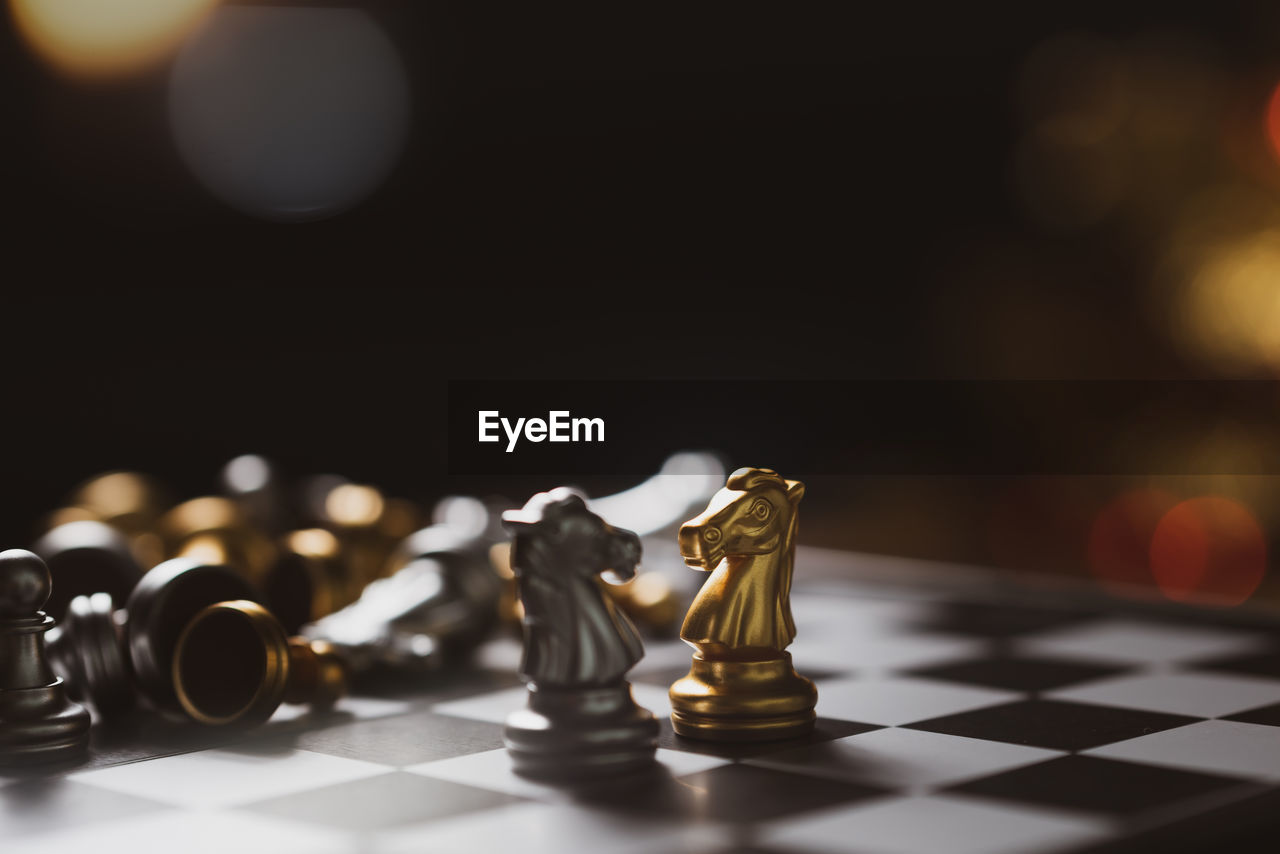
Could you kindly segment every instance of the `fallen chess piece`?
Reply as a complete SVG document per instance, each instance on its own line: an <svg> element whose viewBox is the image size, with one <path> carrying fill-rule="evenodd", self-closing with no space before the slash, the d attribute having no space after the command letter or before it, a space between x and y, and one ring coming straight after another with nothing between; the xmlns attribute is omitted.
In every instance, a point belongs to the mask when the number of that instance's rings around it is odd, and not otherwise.
<svg viewBox="0 0 1280 854"><path fill-rule="evenodd" d="M44 635L54 624L54 619L40 610L50 595L52 585L49 570L38 556L26 550L12 549L0 553L0 762L8 764L75 759L87 750L90 721L88 711L68 698L63 680L53 674L45 658Z"/></svg>
<svg viewBox="0 0 1280 854"><path fill-rule="evenodd" d="M628 616L636 625L654 636L664 636L673 632L679 616L680 604L677 593L666 575L657 571L637 572L632 579L621 584L611 584L601 581L601 588Z"/></svg>
<svg viewBox="0 0 1280 854"><path fill-rule="evenodd" d="M347 671L342 659L324 642L287 637L283 627L269 611L253 601L225 601L203 608L185 627L175 646L172 671L174 688L181 707L191 719L208 726L254 726L266 721L282 703L307 704L318 710L327 709L346 693Z"/></svg>
<svg viewBox="0 0 1280 854"><path fill-rule="evenodd" d="M291 633L297 633L302 626L336 611L358 598L360 591L348 572L337 538L328 530L321 528L306 528L292 531L281 537L279 555L258 585L263 592L269 609Z"/></svg>
<svg viewBox="0 0 1280 854"><path fill-rule="evenodd" d="M633 487L614 494L587 500L588 507L595 513L637 534L641 539L665 533L686 519L690 511L703 504L720 489L726 475L725 468L717 455L709 452L686 451L673 454L665 460L659 472Z"/></svg>
<svg viewBox="0 0 1280 854"><path fill-rule="evenodd" d="M786 648L796 635L790 605L798 504L805 490L802 482L785 480L769 469L743 468L734 472L703 514L683 525L679 532L680 551L689 566L712 573L694 599L679 636L696 649L689 674L670 687L673 729L681 736L720 741L778 740L807 734L814 726L817 692L812 682L796 673Z"/></svg>
<svg viewBox="0 0 1280 854"><path fill-rule="evenodd" d="M90 520L103 523L124 534L139 565L145 568L153 566L165 558L164 543L156 529L159 516L170 503L167 491L154 479L138 472L116 471L98 475L83 483L68 497L66 505L50 515L50 528L72 521Z"/></svg>
<svg viewBox="0 0 1280 854"><path fill-rule="evenodd" d="M356 591L386 575L390 560L401 542L419 527L421 521L419 508L411 502L386 496L375 486L350 482L333 474L310 477L304 484L304 516L312 522L331 531L339 540L347 570Z"/></svg>
<svg viewBox="0 0 1280 854"><path fill-rule="evenodd" d="M282 702L309 703L320 709L332 705L346 690L346 668L339 656L323 643L288 637L280 622L255 600L257 594L244 578L227 567L176 557L157 566L136 586L125 609L115 609L111 595L80 596L72 601L67 625L51 646L50 659L79 697L86 700L104 720L132 712L140 693L156 710L211 726L248 726L264 722Z"/></svg>
<svg viewBox="0 0 1280 854"><path fill-rule="evenodd" d="M104 592L90 595L81 595L72 599L63 622L46 635L50 664L64 680L72 697L91 706L96 717L106 719L118 717L133 710L137 702L137 692L133 682L132 666L129 661L125 631L126 611L115 608L112 594Z"/></svg>
<svg viewBox="0 0 1280 854"><path fill-rule="evenodd" d="M222 493L239 505L244 516L255 528L271 536L276 536L296 526L296 512L289 499L287 484L279 469L271 460L257 454L244 454L229 460L220 471L218 478Z"/></svg>
<svg viewBox="0 0 1280 854"><path fill-rule="evenodd" d="M652 713L636 704L624 675L643 657L643 646L634 626L601 591L595 578L607 572L624 580L633 574L642 552L637 534L613 527L589 510L581 494L562 488L534 496L522 509L505 512L502 520L513 536L512 560L524 609L524 654L519 673L528 684L528 706L509 715L503 737L517 773L539 779L572 781L642 769L653 764L659 727Z"/></svg>
<svg viewBox="0 0 1280 854"><path fill-rule="evenodd" d="M205 563L229 566L240 571L255 584L269 571L277 556L276 548L268 536L252 525L239 504L229 498L218 496L202 496L187 500L169 509L159 520L158 527L165 540L169 557L188 557Z"/></svg>
<svg viewBox="0 0 1280 854"><path fill-rule="evenodd" d="M76 696L90 703L101 718L109 718L131 712L139 693L159 710L178 715L185 714L173 684L173 660L178 638L194 616L209 605L230 600L258 599L258 594L245 579L231 569L186 558L177 558L161 563L145 574L131 593L124 609L117 609L110 594L76 597L69 606L69 620L50 645L50 660Z"/></svg>
<svg viewBox="0 0 1280 854"><path fill-rule="evenodd" d="M57 525L49 530L34 543L31 550L41 557L50 570L54 590L44 610L61 623L64 619L69 602L77 596L104 592L123 601L145 572L131 550L128 538L120 531L103 522L85 519Z"/></svg>
<svg viewBox="0 0 1280 854"><path fill-rule="evenodd" d="M341 654L355 674L380 666L402 669L429 670L460 659L489 635L497 621L501 583L490 562L491 538L488 507L476 499L451 498L451 517L414 533L401 544L391 563L398 568L387 577L370 582L355 603L301 628L300 634L308 639L324 641Z"/></svg>

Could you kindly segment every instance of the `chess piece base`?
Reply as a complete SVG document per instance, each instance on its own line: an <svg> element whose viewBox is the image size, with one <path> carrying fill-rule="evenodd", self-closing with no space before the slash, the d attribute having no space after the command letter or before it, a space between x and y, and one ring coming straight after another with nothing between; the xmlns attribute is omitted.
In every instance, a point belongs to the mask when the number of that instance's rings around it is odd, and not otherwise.
<svg viewBox="0 0 1280 854"><path fill-rule="evenodd" d="M781 657L758 660L708 660L695 653L690 672L671 686L669 693L673 710L671 718L674 731L680 736L713 741L762 741L787 739L807 735L814 726L817 692L813 683L795 672L788 652L782 652Z"/></svg>
<svg viewBox="0 0 1280 854"><path fill-rule="evenodd" d="M635 703L629 683L624 681L617 685L594 688L562 689L540 689L530 683L528 707L510 714L504 730L504 739L516 772L524 776L545 780L569 782L636 771L650 767L654 760L659 727L655 716Z"/></svg>
<svg viewBox="0 0 1280 854"><path fill-rule="evenodd" d="M86 709L67 698L64 684L59 677L51 685L19 689L6 689L0 697L0 765L9 765L66 760L80 757L88 747L90 718Z"/></svg>

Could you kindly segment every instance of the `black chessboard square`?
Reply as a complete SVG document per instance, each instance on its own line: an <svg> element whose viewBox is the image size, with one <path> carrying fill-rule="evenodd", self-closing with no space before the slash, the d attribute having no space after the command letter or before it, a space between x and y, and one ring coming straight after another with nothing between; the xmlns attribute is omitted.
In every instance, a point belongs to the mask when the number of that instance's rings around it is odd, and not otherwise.
<svg viewBox="0 0 1280 854"><path fill-rule="evenodd" d="M367 831L451 817L525 801L515 796L399 771L311 790L252 804L244 808L253 812L351 831Z"/></svg>
<svg viewBox="0 0 1280 854"><path fill-rule="evenodd" d="M1195 722L1198 718L1072 702L1034 699L987 707L972 711L912 723L906 728L1052 749L1076 751L1137 737Z"/></svg>
<svg viewBox="0 0 1280 854"><path fill-rule="evenodd" d="M1280 703L1278 703L1227 716L1225 720L1280 727Z"/></svg>
<svg viewBox="0 0 1280 854"><path fill-rule="evenodd" d="M385 699L416 700L429 695L433 704L522 685L523 682L516 672L481 668L468 665L460 666L407 674L403 670L387 667L378 667L368 673L360 674L358 688L359 695Z"/></svg>
<svg viewBox="0 0 1280 854"><path fill-rule="evenodd" d="M933 666L910 671L912 675L978 686L1027 692L1045 691L1120 673L1128 668L1088 663L1041 658L1011 657L985 657Z"/></svg>
<svg viewBox="0 0 1280 854"><path fill-rule="evenodd" d="M1231 778L1087 756L1067 756L983 778L953 787L951 791L1047 807L1094 812L1130 818L1153 809L1162 808L1230 789L1259 788Z"/></svg>
<svg viewBox="0 0 1280 854"><path fill-rule="evenodd" d="M584 793L581 800L596 808L652 814L683 821L702 821L741 824L781 819L809 811L849 804L886 794L888 790L860 784L835 781L777 770L733 763L677 778L664 775L614 785L604 784Z"/></svg>
<svg viewBox="0 0 1280 854"><path fill-rule="evenodd" d="M828 718L818 718L811 733L803 737L776 741L754 742L715 742L681 737L675 733L669 717L660 718L659 747L669 749L733 759L746 759L799 748L880 729L881 726Z"/></svg>
<svg viewBox="0 0 1280 854"><path fill-rule="evenodd" d="M1194 662L1192 665L1195 670L1233 673L1266 677L1280 678L1280 648L1264 652L1229 656Z"/></svg>
<svg viewBox="0 0 1280 854"><path fill-rule="evenodd" d="M1004 639L1061 628L1074 623L1083 623L1093 619L1093 615L1083 611L1005 604L969 603L939 603L933 611L915 623L918 628L934 632L992 639Z"/></svg>
<svg viewBox="0 0 1280 854"><path fill-rule="evenodd" d="M503 746L501 724L425 712L417 712L392 717L356 722L300 734L291 739L293 747L321 753L400 767L496 749Z"/></svg>

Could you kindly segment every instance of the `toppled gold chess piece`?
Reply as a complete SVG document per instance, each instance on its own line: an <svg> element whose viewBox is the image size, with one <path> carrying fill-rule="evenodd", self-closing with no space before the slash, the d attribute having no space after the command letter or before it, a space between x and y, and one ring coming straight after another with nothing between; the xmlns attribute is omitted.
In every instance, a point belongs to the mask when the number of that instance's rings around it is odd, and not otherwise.
<svg viewBox="0 0 1280 854"><path fill-rule="evenodd" d="M638 573L631 579L621 584L610 584L602 580L600 586L627 615L646 633L657 636L667 636L674 633L679 615L680 603L676 592L668 578L660 572L652 570Z"/></svg>
<svg viewBox="0 0 1280 854"><path fill-rule="evenodd" d="M690 673L670 686L673 728L678 735L717 741L773 740L801 736L813 728L817 692L812 682L796 673L786 649L796 634L789 599L793 571L798 505L805 489L802 482L785 480L771 469L741 468L729 476L726 487L713 496L705 512L682 526L678 535L681 554L688 566L712 573L692 603L681 630L681 638L695 648Z"/></svg>
<svg viewBox="0 0 1280 854"><path fill-rule="evenodd" d="M332 613L358 599L361 589L347 570L339 541L331 532L323 528L306 528L288 532L280 540L279 556L259 583L271 611L290 632L296 632L303 625Z"/></svg>
<svg viewBox="0 0 1280 854"><path fill-rule="evenodd" d="M159 527L170 544L170 556L191 558L205 563L229 566L257 583L269 569L276 557L276 550L269 538L250 524L240 506L231 499L220 496L203 496L188 500L172 508L161 517Z"/></svg>
<svg viewBox="0 0 1280 854"><path fill-rule="evenodd" d="M90 520L104 523L121 532L127 537L135 559L141 567L148 568L161 562L166 556L163 539L156 530L159 518L170 502L167 493L154 478L137 472L115 471L96 476L85 482L69 497L67 506L55 511L47 519L46 529L52 529L68 522Z"/></svg>
<svg viewBox="0 0 1280 854"><path fill-rule="evenodd" d="M266 609L254 602L240 600L217 603L200 611L183 630L175 649L172 674L177 698L190 718L210 726L251 726L267 721L282 702L293 704L307 703L318 709L327 709L345 694L347 682L346 664L324 642L287 637L283 627Z"/></svg>

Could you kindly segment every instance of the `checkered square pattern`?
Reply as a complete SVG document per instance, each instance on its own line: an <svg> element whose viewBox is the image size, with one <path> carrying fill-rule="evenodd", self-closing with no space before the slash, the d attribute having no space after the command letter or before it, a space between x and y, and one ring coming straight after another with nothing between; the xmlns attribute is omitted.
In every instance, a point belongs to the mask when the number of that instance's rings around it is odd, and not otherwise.
<svg viewBox="0 0 1280 854"><path fill-rule="evenodd" d="M1257 787L1236 778L1193 771L1175 771L1140 763L1115 761L1094 756L1071 755L998 774L954 787L952 791L1069 810L1132 817L1156 810L1174 808L1201 800L1218 798L1231 794L1257 791Z"/></svg>
<svg viewBox="0 0 1280 854"><path fill-rule="evenodd" d="M634 697L663 721L654 771L582 785L545 785L516 775L502 741L503 721L526 702L526 691L513 674L520 648L510 637L493 641L464 672L433 674L413 690L392 684L350 699L325 716L286 707L269 725L247 734L197 730L143 717L120 730L95 730L92 756L83 766L50 771L0 770L0 847L5 851L292 853L507 852L768 852L772 854L1035 854L1162 849L1151 839L1178 839L1184 827L1271 810L1280 800L1280 631L1063 607L1055 603L1002 602L831 585L810 592L798 585L792 602L799 633L791 649L797 669L819 686L818 720L812 735L794 741L723 744L682 739L670 728L667 686L687 671L690 649L676 639L653 640L631 678Z"/></svg>

